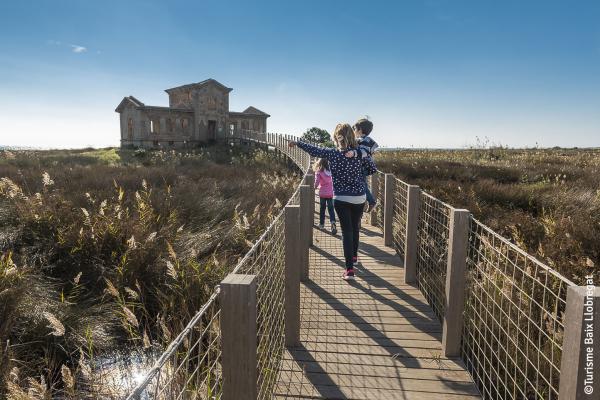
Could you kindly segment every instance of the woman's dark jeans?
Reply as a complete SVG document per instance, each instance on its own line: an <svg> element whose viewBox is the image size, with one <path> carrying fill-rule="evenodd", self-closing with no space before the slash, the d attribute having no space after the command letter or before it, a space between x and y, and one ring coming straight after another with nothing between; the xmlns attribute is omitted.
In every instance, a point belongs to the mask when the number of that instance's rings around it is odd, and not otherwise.
<svg viewBox="0 0 600 400"><path fill-rule="evenodd" d="M331 223L335 223L335 215L333 203L333 199L331 198L320 198L320 225L324 225L325 219L325 208L327 207Z"/></svg>
<svg viewBox="0 0 600 400"><path fill-rule="evenodd" d="M353 257L357 256L359 241L360 223L364 208L364 203L356 204L335 200L334 202L334 206L338 216L342 232L343 245L345 261L345 265L347 269L353 268Z"/></svg>

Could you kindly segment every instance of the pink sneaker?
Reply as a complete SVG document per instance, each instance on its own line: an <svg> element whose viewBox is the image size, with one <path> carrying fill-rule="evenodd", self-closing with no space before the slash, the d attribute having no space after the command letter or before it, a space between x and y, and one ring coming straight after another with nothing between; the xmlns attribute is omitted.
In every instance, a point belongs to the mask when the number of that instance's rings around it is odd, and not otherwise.
<svg viewBox="0 0 600 400"><path fill-rule="evenodd" d="M352 281L355 280L355 276L354 271L353 269L347 269L344 274L343 277L343 279L347 281L352 280Z"/></svg>

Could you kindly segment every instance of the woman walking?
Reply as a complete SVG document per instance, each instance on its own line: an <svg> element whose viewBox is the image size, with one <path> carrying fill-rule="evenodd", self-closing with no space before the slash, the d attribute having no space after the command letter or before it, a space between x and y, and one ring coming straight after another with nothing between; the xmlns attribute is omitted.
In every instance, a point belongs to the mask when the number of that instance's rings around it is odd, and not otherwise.
<svg viewBox="0 0 600 400"><path fill-rule="evenodd" d="M346 158L345 153L349 150L357 150L357 143L352 129L349 124L337 124L334 133L335 149L324 148L301 142L289 142L290 147L296 146L313 156L328 160L333 179L334 197L334 208L337 213L342 233L343 245L346 271L342 277L346 280L355 280L355 275L354 267L357 262L357 254L359 242L360 221L363 213L366 197L363 173L370 175L376 172L376 168L371 158Z"/></svg>

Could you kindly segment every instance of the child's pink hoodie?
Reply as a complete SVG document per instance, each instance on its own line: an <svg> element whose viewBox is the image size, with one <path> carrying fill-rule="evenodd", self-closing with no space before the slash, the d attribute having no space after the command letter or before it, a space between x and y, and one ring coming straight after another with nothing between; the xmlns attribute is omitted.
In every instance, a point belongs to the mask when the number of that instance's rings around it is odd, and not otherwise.
<svg viewBox="0 0 600 400"><path fill-rule="evenodd" d="M328 169L323 171L317 171L315 175L315 188L320 186L319 193L319 197L324 198L333 198L333 188L332 173Z"/></svg>

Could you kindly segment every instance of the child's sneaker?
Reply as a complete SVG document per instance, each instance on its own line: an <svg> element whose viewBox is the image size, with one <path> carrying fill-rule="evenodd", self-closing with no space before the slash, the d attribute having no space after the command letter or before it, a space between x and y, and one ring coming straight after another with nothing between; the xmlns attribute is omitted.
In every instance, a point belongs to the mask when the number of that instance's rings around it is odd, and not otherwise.
<svg viewBox="0 0 600 400"><path fill-rule="evenodd" d="M334 237L337 233L337 229L336 224L337 223L333 222L331 224L331 232L333 236L334 234Z"/></svg>
<svg viewBox="0 0 600 400"><path fill-rule="evenodd" d="M354 271L353 269L347 269L344 274L343 277L343 279L347 281L351 281L355 280L355 276Z"/></svg>
<svg viewBox="0 0 600 400"><path fill-rule="evenodd" d="M352 260L354 268L355 267L359 266L358 265L358 259L357 257L353 257Z"/></svg>
<svg viewBox="0 0 600 400"><path fill-rule="evenodd" d="M323 228L324 230L324 224L320 224L319 223L318 228L322 230Z"/></svg>

